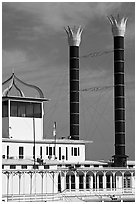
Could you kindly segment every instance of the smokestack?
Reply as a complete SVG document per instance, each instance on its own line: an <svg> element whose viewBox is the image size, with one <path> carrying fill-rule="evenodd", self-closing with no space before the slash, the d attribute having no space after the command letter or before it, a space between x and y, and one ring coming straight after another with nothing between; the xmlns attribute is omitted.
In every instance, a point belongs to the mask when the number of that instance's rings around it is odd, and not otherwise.
<svg viewBox="0 0 137 204"><path fill-rule="evenodd" d="M70 91L70 139L75 140L79 140L79 46L80 46L82 30L81 27L75 27L72 29L68 26L69 27L65 28L66 31L68 36L69 52L69 73Z"/></svg>
<svg viewBox="0 0 137 204"><path fill-rule="evenodd" d="M112 16L108 18L112 26L112 32L114 39L114 106L115 126L115 149L114 162L114 166L119 167L125 167L127 164L127 155L125 155L125 101L124 74L124 39L126 27L127 18L124 18L120 19L118 14L117 19Z"/></svg>

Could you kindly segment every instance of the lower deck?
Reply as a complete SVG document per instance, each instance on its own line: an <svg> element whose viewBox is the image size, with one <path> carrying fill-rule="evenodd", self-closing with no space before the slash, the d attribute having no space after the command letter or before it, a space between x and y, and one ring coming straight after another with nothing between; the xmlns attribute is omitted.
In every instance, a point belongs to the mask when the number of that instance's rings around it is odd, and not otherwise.
<svg viewBox="0 0 137 204"><path fill-rule="evenodd" d="M44 199L45 200L62 200L62 201L66 199L70 200L74 197L82 200L86 200L99 199L103 200L124 199L122 200L129 198L134 200L135 194L135 168L121 168L107 167L102 168L80 167L75 168L65 167L67 168L55 166L50 167L49 169L12 169L4 168L2 171L2 191L3 199L10 201L19 201L17 200L26 201L36 201Z"/></svg>

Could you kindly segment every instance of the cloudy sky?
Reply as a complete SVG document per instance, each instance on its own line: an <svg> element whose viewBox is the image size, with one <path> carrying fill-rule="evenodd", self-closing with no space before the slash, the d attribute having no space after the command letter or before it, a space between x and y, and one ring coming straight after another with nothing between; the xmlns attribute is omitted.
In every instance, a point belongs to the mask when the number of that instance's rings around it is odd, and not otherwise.
<svg viewBox="0 0 137 204"><path fill-rule="evenodd" d="M46 2L42 3L4 2L2 5L2 44L3 48L2 57L2 79L3 81L9 77L14 69L16 75L25 82L37 85L43 90L45 97L51 99L50 103L45 104L45 117L44 126L45 130L44 137L48 138L52 138L52 130L53 122L57 121L57 138L69 135L69 113L68 72L68 47L67 36L64 30L65 26L81 25L84 29L82 36L82 40L80 48L80 90L96 87L102 87L103 89L99 91L92 90L80 92L80 139L92 140L93 144L87 145L87 150L86 157L91 160L100 159L111 159L111 156L114 155L114 134L113 111L113 88L105 89L104 86L113 86L113 52L105 52L113 50L113 40L110 23L106 17L112 15L116 16L119 13L121 17L128 17L125 39L125 61L126 101L126 124L126 154L129 155L129 159L134 159L135 132L134 129L134 106L135 102L134 98L135 66L134 62L135 60L135 18L134 3L123 3L117 2L111 3L107 2L103 3L91 2L86 3L84 2ZM31 91L22 87L27 96ZM100 56L94 54L98 52L104 53ZM82 57L91 53L90 56Z"/></svg>

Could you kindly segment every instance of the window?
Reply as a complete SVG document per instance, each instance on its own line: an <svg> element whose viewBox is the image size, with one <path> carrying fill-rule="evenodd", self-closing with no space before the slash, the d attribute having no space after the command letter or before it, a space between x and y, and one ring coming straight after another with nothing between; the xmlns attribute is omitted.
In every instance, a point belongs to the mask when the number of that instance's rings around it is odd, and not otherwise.
<svg viewBox="0 0 137 204"><path fill-rule="evenodd" d="M66 189L69 189L69 175L66 175Z"/></svg>
<svg viewBox="0 0 137 204"><path fill-rule="evenodd" d="M79 189L83 189L84 185L83 187L83 175L79 175Z"/></svg>
<svg viewBox="0 0 137 204"><path fill-rule="evenodd" d="M71 149L71 154L73 157L73 146Z"/></svg>
<svg viewBox="0 0 137 204"><path fill-rule="evenodd" d="M33 104L31 102L27 102L26 105L26 117L33 117Z"/></svg>
<svg viewBox="0 0 137 204"><path fill-rule="evenodd" d="M29 102L11 101L10 104L11 105L10 108L10 116L19 117L29 117L34 118L32 117L37 118L42 118L42 103L35 103Z"/></svg>
<svg viewBox="0 0 137 204"><path fill-rule="evenodd" d="M74 148L73 146L71 149L71 155L74 156L79 156L80 154L80 150L78 146L78 148L76 147Z"/></svg>
<svg viewBox="0 0 137 204"><path fill-rule="evenodd" d="M8 101L3 101L2 104L2 117L8 117Z"/></svg>
<svg viewBox="0 0 137 204"><path fill-rule="evenodd" d="M78 157L80 154L80 150L78 146Z"/></svg>
<svg viewBox="0 0 137 204"><path fill-rule="evenodd" d="M48 147L46 147L46 155L48 155Z"/></svg>
<svg viewBox="0 0 137 204"><path fill-rule="evenodd" d="M37 103L35 103L33 104L34 108L33 106L34 116L34 118L41 118L42 116L41 104Z"/></svg>
<svg viewBox="0 0 137 204"><path fill-rule="evenodd" d="M59 147L59 160L61 160L61 147Z"/></svg>
<svg viewBox="0 0 137 204"><path fill-rule="evenodd" d="M9 159L9 146L7 146L7 159Z"/></svg>
<svg viewBox="0 0 137 204"><path fill-rule="evenodd" d="M18 116L17 112L18 108L17 109L18 105L17 107L18 103L14 101L11 101L10 104L10 116L18 117L16 116Z"/></svg>
<svg viewBox="0 0 137 204"><path fill-rule="evenodd" d="M66 147L66 160L68 160L68 147Z"/></svg>
<svg viewBox="0 0 137 204"><path fill-rule="evenodd" d="M90 164L85 164L84 167L90 167Z"/></svg>
<svg viewBox="0 0 137 204"><path fill-rule="evenodd" d="M35 159L35 147L33 145L33 159Z"/></svg>
<svg viewBox="0 0 137 204"><path fill-rule="evenodd" d="M74 148L74 156L77 156L77 148Z"/></svg>
<svg viewBox="0 0 137 204"><path fill-rule="evenodd" d="M49 165L44 165L44 169L49 169Z"/></svg>
<svg viewBox="0 0 137 204"><path fill-rule="evenodd" d="M42 160L42 145L40 148L40 157Z"/></svg>
<svg viewBox="0 0 137 204"><path fill-rule="evenodd" d="M23 159L24 155L24 148L23 147L19 147L19 159Z"/></svg>
<svg viewBox="0 0 137 204"><path fill-rule="evenodd" d="M4 165L2 165L2 169L4 169Z"/></svg>
<svg viewBox="0 0 137 204"><path fill-rule="evenodd" d="M52 147L49 147L49 154L51 157L52 153Z"/></svg>
<svg viewBox="0 0 137 204"><path fill-rule="evenodd" d="M53 155L55 155L55 145L53 148Z"/></svg>
<svg viewBox="0 0 137 204"><path fill-rule="evenodd" d="M71 175L71 189L75 189L75 175Z"/></svg>
<svg viewBox="0 0 137 204"><path fill-rule="evenodd" d="M23 169L27 169L27 165L21 165L22 170Z"/></svg>
<svg viewBox="0 0 137 204"><path fill-rule="evenodd" d="M25 103L23 102L18 102L18 117L25 117L26 115L25 107Z"/></svg>
<svg viewBox="0 0 137 204"><path fill-rule="evenodd" d="M33 169L38 169L39 168L38 165L33 165Z"/></svg>
<svg viewBox="0 0 137 204"><path fill-rule="evenodd" d="M16 169L16 165L10 165L10 169Z"/></svg>

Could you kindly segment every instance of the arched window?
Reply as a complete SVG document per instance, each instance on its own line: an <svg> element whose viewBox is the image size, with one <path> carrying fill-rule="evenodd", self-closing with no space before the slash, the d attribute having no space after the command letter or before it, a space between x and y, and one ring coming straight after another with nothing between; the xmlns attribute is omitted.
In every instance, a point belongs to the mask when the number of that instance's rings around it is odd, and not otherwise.
<svg viewBox="0 0 137 204"><path fill-rule="evenodd" d="M131 173L128 171L124 173L124 188L131 188Z"/></svg>
<svg viewBox="0 0 137 204"><path fill-rule="evenodd" d="M61 192L61 177L59 172L58 177L58 192Z"/></svg>

